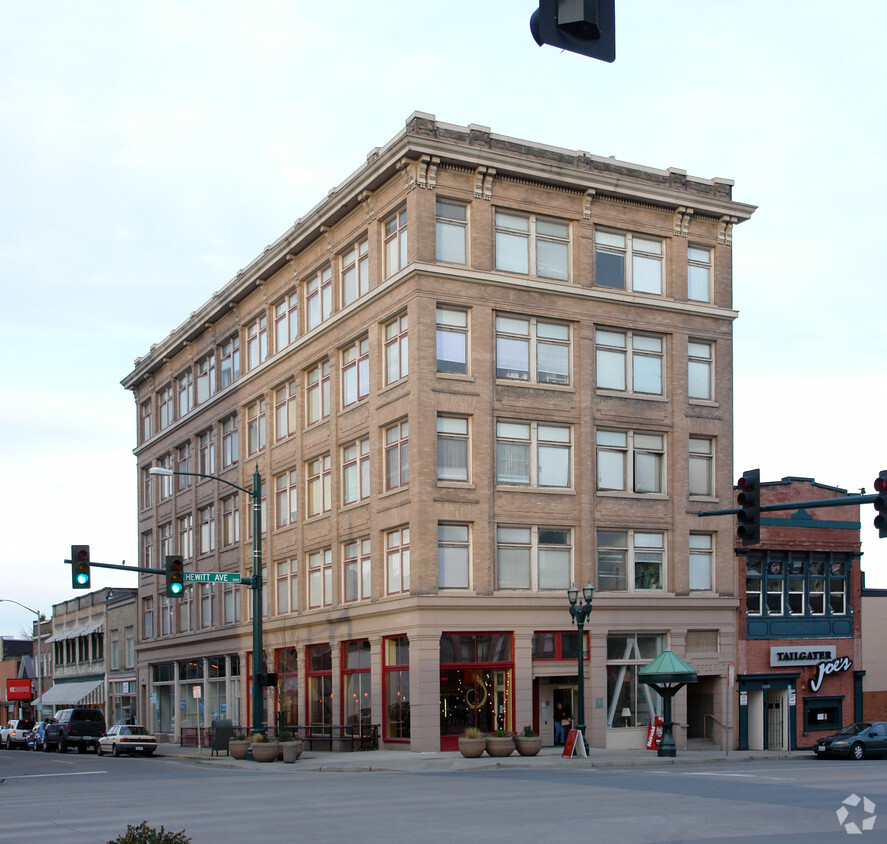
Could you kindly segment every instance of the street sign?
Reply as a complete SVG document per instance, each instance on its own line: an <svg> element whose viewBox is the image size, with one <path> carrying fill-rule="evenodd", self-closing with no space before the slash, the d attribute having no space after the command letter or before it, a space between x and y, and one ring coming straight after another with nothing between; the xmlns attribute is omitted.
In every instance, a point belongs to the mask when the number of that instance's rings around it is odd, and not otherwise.
<svg viewBox="0 0 887 844"><path fill-rule="evenodd" d="M241 583L241 575L237 573L205 572L191 572L185 571L183 580L187 583L191 582L204 583Z"/></svg>

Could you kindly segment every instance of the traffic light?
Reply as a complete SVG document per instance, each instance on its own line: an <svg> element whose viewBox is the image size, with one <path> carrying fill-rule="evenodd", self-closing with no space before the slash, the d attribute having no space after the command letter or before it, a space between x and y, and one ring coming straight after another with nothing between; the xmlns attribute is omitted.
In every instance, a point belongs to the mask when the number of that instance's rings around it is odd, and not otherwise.
<svg viewBox="0 0 887 844"><path fill-rule="evenodd" d="M71 545L71 552L72 574L72 588L79 589L89 589L91 580L90 573L90 549L89 545Z"/></svg>
<svg viewBox="0 0 887 844"><path fill-rule="evenodd" d="M539 46L546 44L579 54L608 62L615 61L615 0L539 0L539 7L531 16L530 27L533 37Z"/></svg>
<svg viewBox="0 0 887 844"><path fill-rule="evenodd" d="M883 538L887 537L887 470L879 472L879 477L874 480L874 487L878 497L873 503L877 514L874 520L874 525L879 531L879 537Z"/></svg>
<svg viewBox="0 0 887 844"><path fill-rule="evenodd" d="M756 469L744 472L737 484L738 491L737 504L742 510L737 516L738 525L737 532L737 538L742 545L754 545L760 543L760 515L761 511L760 492L760 470Z"/></svg>
<svg viewBox="0 0 887 844"><path fill-rule="evenodd" d="M165 556L166 584L166 595L169 597L179 597L183 594L184 584L183 558L177 555Z"/></svg>

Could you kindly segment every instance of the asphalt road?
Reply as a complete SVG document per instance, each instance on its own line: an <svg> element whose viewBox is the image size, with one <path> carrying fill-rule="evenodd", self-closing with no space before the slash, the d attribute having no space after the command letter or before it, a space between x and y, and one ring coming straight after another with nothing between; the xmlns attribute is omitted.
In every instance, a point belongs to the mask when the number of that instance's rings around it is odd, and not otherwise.
<svg viewBox="0 0 887 844"><path fill-rule="evenodd" d="M563 840L631 844L643 842L846 842L846 824L856 823L862 842L887 840L887 760L827 761L812 758L732 764L713 763L664 768L502 769L407 773L375 772L345 773L301 771L278 764L246 770L189 759L162 758L121 758L0 751L0 841L4 844L93 844L110 841L144 819L152 826L186 832L196 844L283 842L423 842L546 842Z"/></svg>

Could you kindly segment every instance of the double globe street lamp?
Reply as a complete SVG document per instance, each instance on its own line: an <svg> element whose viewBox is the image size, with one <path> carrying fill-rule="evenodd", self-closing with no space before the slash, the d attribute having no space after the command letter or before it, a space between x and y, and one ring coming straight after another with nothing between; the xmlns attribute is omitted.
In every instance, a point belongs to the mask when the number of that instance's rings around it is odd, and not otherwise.
<svg viewBox="0 0 887 844"><path fill-rule="evenodd" d="M225 484L247 494L251 500L252 510L253 560L252 577L243 578L241 583L253 589L253 661L252 684L252 733L264 734L264 688L265 684L262 616L263 606L262 594L261 515L261 479L257 464L252 479L252 489L247 489L223 478L207 474L173 470L160 467L152 467L147 472L152 475L163 476L183 475L211 479Z"/></svg>
<svg viewBox="0 0 887 844"><path fill-rule="evenodd" d="M578 646L577 650L578 672L578 712L576 728L581 734L586 753L588 752L588 744L585 734L586 729L585 720L584 685L584 626L591 614L594 591L594 587L589 584L582 589L582 598L580 598L578 589L574 587L567 590L572 620L576 623L578 631Z"/></svg>

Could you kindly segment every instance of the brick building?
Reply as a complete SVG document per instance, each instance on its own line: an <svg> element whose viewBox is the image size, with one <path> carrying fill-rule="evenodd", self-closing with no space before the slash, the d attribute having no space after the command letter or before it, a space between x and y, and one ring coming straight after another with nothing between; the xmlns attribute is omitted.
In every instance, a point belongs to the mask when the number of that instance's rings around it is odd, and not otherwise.
<svg viewBox="0 0 887 844"><path fill-rule="evenodd" d="M575 712L578 638L570 623L566 590L572 584L597 587L586 647L586 724L594 746L643 746L646 725L660 704L636 678L637 669L668 647L695 664L701 681L676 699L676 719L701 736L707 717L725 711L727 665L734 659L737 591L732 532L694 515L732 499L732 232L755 208L734 201L729 180L699 178L497 135L484 126L455 127L415 112L400 132L145 355L123 381L137 405L140 565L157 567L172 552L186 557L186 571L252 573L248 497L213 479L148 474L152 466L213 476L248 489L255 466L262 477L265 648L279 685L268 692L266 709L296 724L379 724L384 745L422 751L453 747L466 725L517 730L530 723L551 743L556 702ZM139 576L138 704L155 732L171 736L220 716L250 724L250 595L236 584L188 586L182 599L166 599L161 576Z"/></svg>
<svg viewBox="0 0 887 844"><path fill-rule="evenodd" d="M862 718L862 677L860 536L859 505L776 512L761 518L761 543L739 551L741 577L738 673L740 749L784 749L811 748L817 739ZM762 505L844 497L846 490L822 485L810 479L792 477L761 485Z"/></svg>

